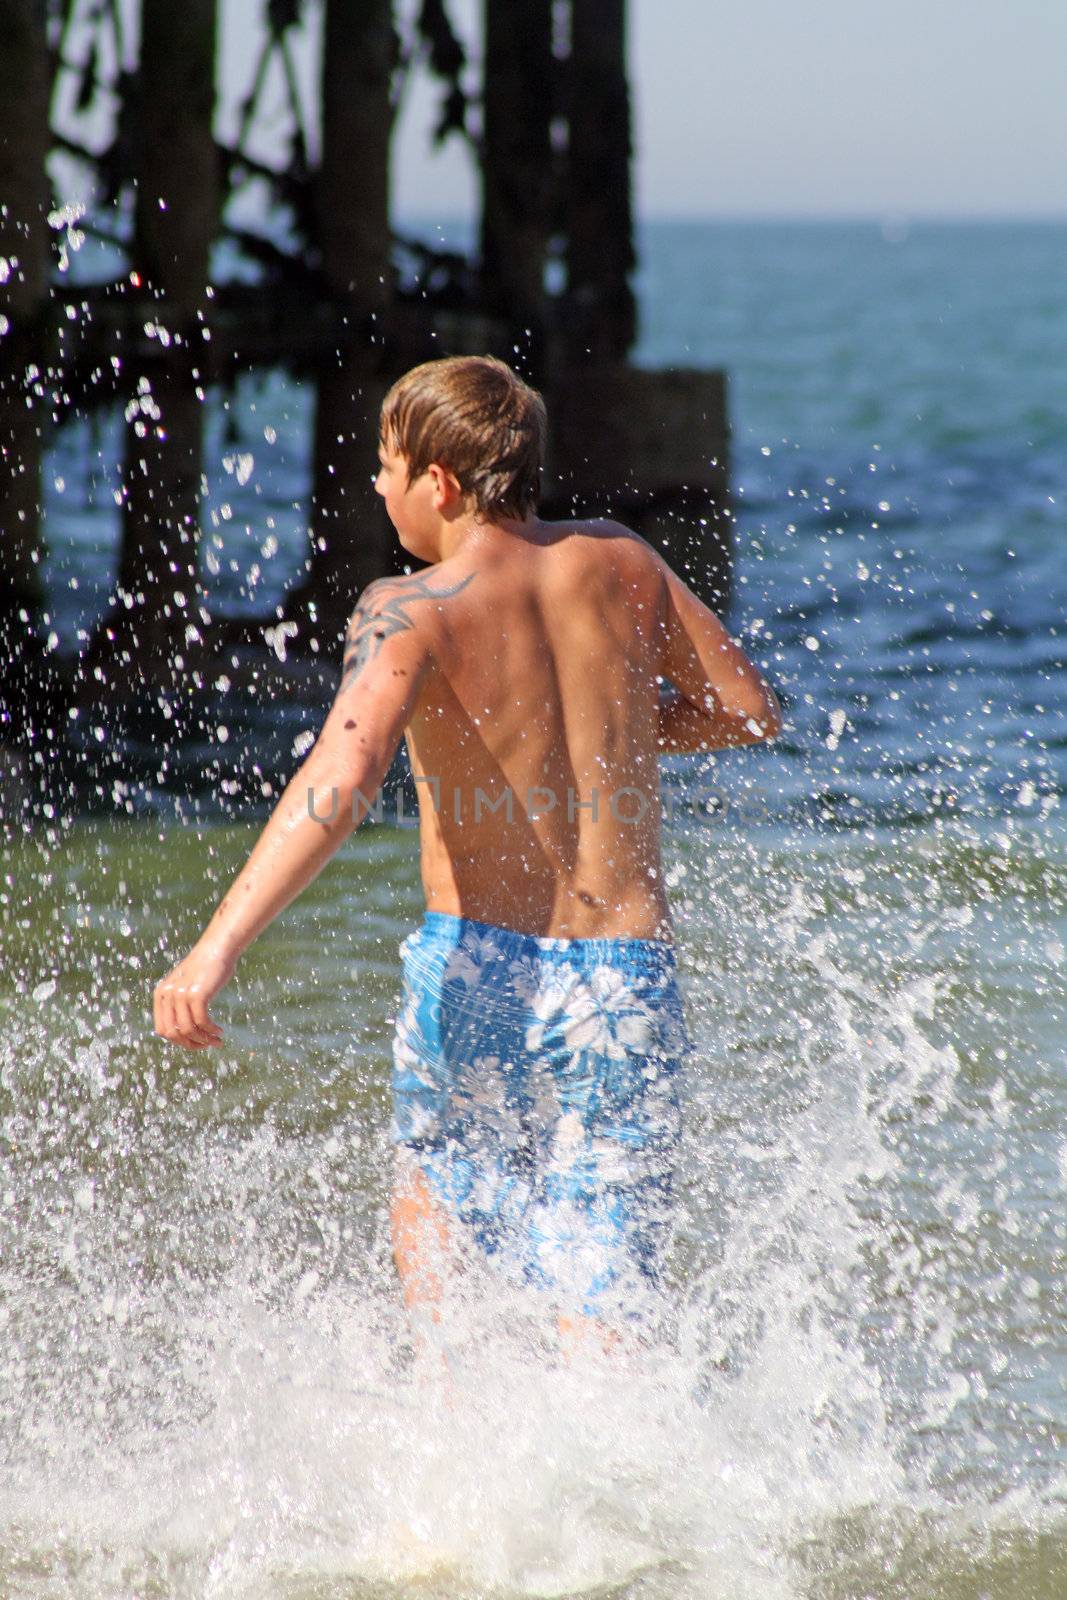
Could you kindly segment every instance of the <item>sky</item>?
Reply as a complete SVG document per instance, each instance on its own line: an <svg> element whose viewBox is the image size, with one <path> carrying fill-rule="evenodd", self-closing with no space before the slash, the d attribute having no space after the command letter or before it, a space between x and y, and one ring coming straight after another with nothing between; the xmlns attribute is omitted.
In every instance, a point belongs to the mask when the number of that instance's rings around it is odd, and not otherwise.
<svg viewBox="0 0 1067 1600"><path fill-rule="evenodd" d="M638 213L646 217L943 218L1052 216L1067 220L1067 0L763 0L628 0L628 47L635 125L634 187ZM476 216L477 181L469 150L454 137L437 156L429 149L440 89L420 70L409 80L395 137L393 214L397 220ZM221 0L218 134L230 139L259 54L266 0ZM293 45L310 125L313 129L321 35L321 4L311 4ZM252 144L252 153L276 162L286 122L279 69L274 70ZM477 86L482 0L445 0L471 57L471 87ZM139 0L121 0L130 58L136 53ZM105 118L92 114L83 132L95 146L105 142ZM409 25L420 0L397 0L401 26Z"/></svg>
<svg viewBox="0 0 1067 1600"><path fill-rule="evenodd" d="M637 208L644 216L1067 216L1067 3L1063 0L813 0L630 0L628 49L635 111ZM433 116L433 87L420 84L412 94L397 137L395 205L398 216L472 213L476 205L473 172L459 144L437 159L428 158L426 130ZM451 0L450 11L464 37L477 43L479 0Z"/></svg>

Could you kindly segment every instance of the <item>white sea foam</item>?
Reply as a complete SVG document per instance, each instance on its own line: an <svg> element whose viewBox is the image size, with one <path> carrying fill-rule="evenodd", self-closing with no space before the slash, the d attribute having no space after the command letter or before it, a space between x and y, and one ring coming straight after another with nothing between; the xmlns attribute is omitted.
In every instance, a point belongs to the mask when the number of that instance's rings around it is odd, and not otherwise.
<svg viewBox="0 0 1067 1600"><path fill-rule="evenodd" d="M106 961L69 1008L24 1003L0 1057L5 1163L0 1199L0 1593L27 1600L117 1600L140 1594L183 1600L608 1595L648 1600L801 1600L817 1570L826 1595L898 1595L914 1569L979 1574L987 1549L1015 1549L1022 1585L1054 1563L1064 1535L1048 1453L1054 1394L1015 1379L1022 1340L1035 1370L1054 1323L1048 1264L1038 1247L1057 1191L1059 1144L1050 1135L1047 1173L1025 1160L1035 1143L1014 1058L977 1074L952 1014L958 942L982 938L984 919L896 909L906 874L951 885L979 881L948 844L924 843L892 861L857 844L853 860L765 854L759 876L741 851L710 890L708 863L691 847L684 880L734 910L714 925L679 918L682 966L697 1049L689 1075L670 1292L641 1304L641 1326L607 1354L591 1339L565 1357L550 1305L485 1264L456 1279L439 1325L408 1320L389 1258L383 1102L372 1097L382 1054L355 1055L341 1078L328 1054L214 1059L161 1075ZM840 914L844 891L872 898L871 925Z"/></svg>

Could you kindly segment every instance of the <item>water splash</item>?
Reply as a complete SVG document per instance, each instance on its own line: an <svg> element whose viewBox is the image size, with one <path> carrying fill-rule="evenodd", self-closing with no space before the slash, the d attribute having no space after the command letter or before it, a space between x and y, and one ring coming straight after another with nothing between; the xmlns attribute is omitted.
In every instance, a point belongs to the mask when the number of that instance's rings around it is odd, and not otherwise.
<svg viewBox="0 0 1067 1600"><path fill-rule="evenodd" d="M411 1325L388 1259L385 1067L402 919L386 908L398 876L415 911L414 867L391 829L292 910L283 940L265 943L231 1003L229 1046L219 1059L168 1058L146 1035L145 997L155 938L196 911L180 883L203 883L204 843L172 829L161 861L152 826L75 828L45 866L31 842L7 850L5 1041L0 1062L0 1591L20 1596L496 1596L741 1597L1055 1595L1064 1558L1062 1438L1055 1437L1057 1142L1054 1104L1053 1040L1041 1006L1022 1013L1009 962L1031 958L1063 897L1062 861L1051 840L919 835L888 852L877 839L755 839L710 864L701 832L674 837L674 878L689 900L678 931L698 1054L690 1083L670 1295L643 1345L604 1354L593 1341L567 1354L540 1298L471 1273L440 1327ZM321 928L350 913L357 889L368 912L362 929L323 945Z"/></svg>

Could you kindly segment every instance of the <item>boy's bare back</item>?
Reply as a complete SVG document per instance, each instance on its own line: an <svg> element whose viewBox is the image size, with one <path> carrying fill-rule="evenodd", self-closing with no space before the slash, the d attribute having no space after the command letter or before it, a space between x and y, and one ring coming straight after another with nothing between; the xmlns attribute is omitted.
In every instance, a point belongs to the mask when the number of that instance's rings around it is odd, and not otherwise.
<svg viewBox="0 0 1067 1600"><path fill-rule="evenodd" d="M404 733L419 793L422 875L427 908L534 934L566 938L671 938L671 919L661 869L658 755L661 750L660 676L697 698L715 679L728 696L739 653L716 621L642 538L613 522L531 522L520 532L488 526L454 556L411 576L373 584L354 620L354 633L387 613L423 634L431 659Z"/></svg>

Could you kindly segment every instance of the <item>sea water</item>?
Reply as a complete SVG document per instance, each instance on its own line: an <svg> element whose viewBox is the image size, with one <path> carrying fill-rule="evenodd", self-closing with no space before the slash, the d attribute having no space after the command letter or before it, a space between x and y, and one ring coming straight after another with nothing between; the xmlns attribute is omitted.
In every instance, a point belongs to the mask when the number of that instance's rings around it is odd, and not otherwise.
<svg viewBox="0 0 1067 1600"><path fill-rule="evenodd" d="M774 747L664 763L672 810L664 851L695 1053L687 1083L669 1290L642 1348L563 1354L536 1299L478 1276L417 1353L389 1259L388 1045L400 987L397 945L421 911L413 828L370 824L248 954L217 1011L227 1031L221 1051L187 1055L151 1037L150 987L194 938L249 849L256 827L222 805L175 818L157 797L116 817L54 817L3 844L0 900L0 1595L35 1597L601 1596L850 1600L1057 1600L1067 1589L1065 958L1067 918L1062 647L1067 586L1062 509L1063 227L660 225L644 238L642 360L730 367L738 514L737 604L729 623L780 689L788 728ZM216 579L249 605L298 569L299 498L306 488L306 394L272 378L234 398L236 441L214 436L213 493L229 495ZM58 627L81 626L106 589L112 520L86 429L57 440L50 474L51 584Z"/></svg>

